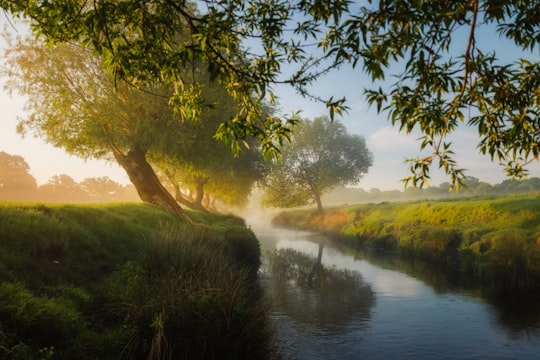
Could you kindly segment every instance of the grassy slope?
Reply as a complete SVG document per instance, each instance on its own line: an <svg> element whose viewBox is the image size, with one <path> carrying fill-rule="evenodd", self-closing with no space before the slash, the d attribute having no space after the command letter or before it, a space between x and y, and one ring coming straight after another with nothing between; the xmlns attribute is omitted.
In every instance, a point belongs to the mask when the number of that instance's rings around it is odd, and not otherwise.
<svg viewBox="0 0 540 360"><path fill-rule="evenodd" d="M339 239L340 243L353 248L382 252L392 252L404 257L413 257L444 268L455 276L465 277L476 280L482 284L490 287L508 289L538 289L540 285L540 196L512 197L490 199L475 199L451 201L430 201L407 203L393 203L371 204L329 209L324 219L318 219L312 210L300 210L283 213L274 220L278 224L306 229L318 229L330 234Z"/></svg>
<svg viewBox="0 0 540 360"><path fill-rule="evenodd" d="M178 356L194 353L205 359L218 354L223 358L240 358L255 355L264 345L266 333L249 330L264 328L264 307L253 295L253 278L260 261L259 245L254 235L238 218L195 213L189 213L202 227L194 227L180 222L171 215L151 206L139 204L69 205L49 205L0 202L0 358L102 358L159 358L174 353Z"/></svg>

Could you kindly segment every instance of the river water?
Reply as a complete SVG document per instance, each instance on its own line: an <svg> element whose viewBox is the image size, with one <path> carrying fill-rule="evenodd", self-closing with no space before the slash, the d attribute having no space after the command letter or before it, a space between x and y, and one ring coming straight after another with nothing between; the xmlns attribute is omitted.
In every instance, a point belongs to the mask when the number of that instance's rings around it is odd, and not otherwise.
<svg viewBox="0 0 540 360"><path fill-rule="evenodd" d="M265 255L261 278L273 305L272 318L277 329L278 343L285 359L534 359L540 359L540 304L532 309L500 309L470 290L446 289L442 286L433 287L413 276L377 265L365 259L356 259L329 245L327 240L316 234L273 228L269 223L247 218L247 222L255 232ZM325 269L322 273L316 265L319 261ZM301 254L311 255L307 261ZM284 266L288 271L280 271Z"/></svg>

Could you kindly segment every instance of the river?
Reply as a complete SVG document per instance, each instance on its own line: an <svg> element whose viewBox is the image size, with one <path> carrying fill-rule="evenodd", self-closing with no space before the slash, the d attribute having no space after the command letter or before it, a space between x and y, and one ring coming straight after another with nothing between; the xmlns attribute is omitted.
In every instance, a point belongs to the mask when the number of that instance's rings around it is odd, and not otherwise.
<svg viewBox="0 0 540 360"><path fill-rule="evenodd" d="M431 286L414 276L378 265L367 259L356 259L329 245L327 240L318 235L305 232L274 228L267 222L246 218L247 222L255 232L265 255L261 278L272 304L272 318L277 329L278 343L285 359L454 359L540 359L540 304L533 309L500 309L470 290L446 289L442 286ZM297 255L310 254L309 262ZM317 266L318 259L326 271L321 272ZM288 268L288 273L280 272L279 266Z"/></svg>

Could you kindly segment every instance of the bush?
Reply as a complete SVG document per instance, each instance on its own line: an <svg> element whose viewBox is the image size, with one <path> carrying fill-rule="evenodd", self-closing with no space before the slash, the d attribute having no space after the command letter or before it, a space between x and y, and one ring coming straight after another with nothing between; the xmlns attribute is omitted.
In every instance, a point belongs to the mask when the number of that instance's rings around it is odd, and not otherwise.
<svg viewBox="0 0 540 360"><path fill-rule="evenodd" d="M11 332L16 333L21 339L29 339L28 345L38 349L52 346L65 347L69 341L77 336L82 331L85 321L74 304L66 298L49 298L45 296L34 296L22 283L6 283L0 284L0 317L5 327L9 328Z"/></svg>

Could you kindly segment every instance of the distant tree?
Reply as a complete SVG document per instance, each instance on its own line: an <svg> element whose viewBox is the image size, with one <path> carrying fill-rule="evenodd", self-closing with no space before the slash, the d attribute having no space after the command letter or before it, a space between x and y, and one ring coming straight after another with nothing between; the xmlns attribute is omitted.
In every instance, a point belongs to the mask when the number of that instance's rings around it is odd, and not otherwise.
<svg viewBox="0 0 540 360"><path fill-rule="evenodd" d="M24 158L18 155L11 155L0 150L0 199L19 200L28 200L36 195L37 184L35 179L29 172L30 168Z"/></svg>
<svg viewBox="0 0 540 360"><path fill-rule="evenodd" d="M474 189L474 193L480 195L488 195L492 193L493 191L493 186L490 184L486 182L480 182L476 188Z"/></svg>
<svg viewBox="0 0 540 360"><path fill-rule="evenodd" d="M277 160L273 165L264 185L264 202L269 205L280 207L290 207L316 203L319 214L323 214L322 195L337 185L357 184L367 172L372 163L372 154L367 148L363 137L347 133L345 126L339 121L331 122L327 117L319 117L312 121L306 120L302 121L294 133L290 143L285 145L282 149L282 158Z"/></svg>
<svg viewBox="0 0 540 360"><path fill-rule="evenodd" d="M402 192L396 189L397 190L392 190L384 191L383 194L383 199L386 201L397 201L401 200L402 196Z"/></svg>
<svg viewBox="0 0 540 360"><path fill-rule="evenodd" d="M94 202L105 202L119 200L122 194L124 189L122 185L112 180L108 177L98 177L96 178L87 178L82 181L79 185L82 190L87 196L89 201Z"/></svg>
<svg viewBox="0 0 540 360"><path fill-rule="evenodd" d="M88 199L87 195L78 183L71 177L65 174L52 176L47 183L42 185L38 188L39 194L39 198L45 201L58 202L83 202Z"/></svg>
<svg viewBox="0 0 540 360"><path fill-rule="evenodd" d="M478 178L470 176L466 176L464 180L464 186L473 190L480 184L480 180Z"/></svg>

